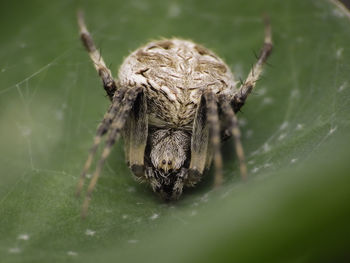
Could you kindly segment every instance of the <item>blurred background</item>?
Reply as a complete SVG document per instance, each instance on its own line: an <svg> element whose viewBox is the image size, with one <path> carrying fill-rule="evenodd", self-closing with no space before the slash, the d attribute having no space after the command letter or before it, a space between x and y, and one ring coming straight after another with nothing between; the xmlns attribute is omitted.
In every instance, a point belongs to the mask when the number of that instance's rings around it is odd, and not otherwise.
<svg viewBox="0 0 350 263"><path fill-rule="evenodd" d="M94 261L153 262L349 262L350 216L349 165L350 143L350 20L349 12L334 1L319 0L211 1L188 0L70 1L32 1L1 1L0 6L0 248L0 262L90 262ZM82 200L74 198L74 190L97 126L109 104L99 79L78 37L76 11L78 7L84 10L88 27L106 62L116 76L119 65L130 52L152 39L175 36L196 41L215 51L232 69L237 79L246 77L263 42L262 13L270 14L275 48L263 75L239 116L250 177L247 182L241 183L232 141L223 144L225 185L217 191L212 190L213 170L209 171L197 188L187 190L178 202L165 204L146 187L135 182L124 160L122 142L118 143L107 162L93 197L87 219L82 222L80 215Z"/></svg>
<svg viewBox="0 0 350 263"><path fill-rule="evenodd" d="M348 9L350 9L350 0L339 0L341 1L336 1L341 4Z"/></svg>

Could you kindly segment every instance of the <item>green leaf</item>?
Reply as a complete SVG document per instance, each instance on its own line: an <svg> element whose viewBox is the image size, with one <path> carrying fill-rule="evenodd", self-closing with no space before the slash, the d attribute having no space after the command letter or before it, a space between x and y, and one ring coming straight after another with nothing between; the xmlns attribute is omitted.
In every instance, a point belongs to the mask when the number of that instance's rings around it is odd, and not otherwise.
<svg viewBox="0 0 350 263"><path fill-rule="evenodd" d="M349 173L350 135L350 19L337 6L326 0L211 1L207 0L175 1L146 0L120 1L85 1L78 4L66 1L21 1L0 3L0 24L2 35L0 59L0 136L0 254L1 262L136 262L347 262L350 239L350 178ZM87 23L104 58L116 77L118 66L129 53L150 39L175 36L191 39L213 49L231 66L237 78L244 79L255 60L254 51L259 52L263 39L262 13L270 14L273 32L274 50L263 77L239 115L250 176L248 182L241 182L231 140L223 145L225 164L225 185L216 191L212 189L212 171L208 172L196 188L186 190L180 202L164 203L146 186L135 183L124 161L122 142L117 145L107 162L94 193L87 220L80 219L81 200L74 198L74 190L97 126L109 104L96 72L78 38L76 11L79 6L85 11Z"/></svg>

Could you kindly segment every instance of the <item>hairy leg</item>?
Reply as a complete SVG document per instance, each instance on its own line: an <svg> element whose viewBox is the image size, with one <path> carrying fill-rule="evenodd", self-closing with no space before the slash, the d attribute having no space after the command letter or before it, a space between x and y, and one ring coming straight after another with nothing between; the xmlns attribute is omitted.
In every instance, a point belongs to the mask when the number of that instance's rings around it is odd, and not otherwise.
<svg viewBox="0 0 350 263"><path fill-rule="evenodd" d="M128 116L134 105L134 103L138 96L142 91L142 87L136 87L138 88L129 89L126 91L121 107L113 121L111 125L107 140L100 159L97 164L96 169L90 181L87 191L82 210L82 217L84 218L86 215L93 191L105 162L111 151L112 147L119 138Z"/></svg>
<svg viewBox="0 0 350 263"><path fill-rule="evenodd" d="M262 48L258 57L258 60L252 68L248 76L241 86L238 91L235 95L233 101L233 106L235 112L239 111L244 104L248 96L251 92L255 86L257 81L262 73L263 67L267 59L271 53L273 45L272 43L271 28L270 22L267 16L264 18L265 26L265 33L264 44Z"/></svg>
<svg viewBox="0 0 350 263"><path fill-rule="evenodd" d="M112 100L114 94L117 89L116 84L109 69L106 65L100 53L97 49L89 32L87 29L84 19L83 14L80 10L78 13L78 23L80 31L80 37L85 47L88 52L90 57L93 62L96 69L103 82L104 88L106 91L108 96Z"/></svg>
<svg viewBox="0 0 350 263"><path fill-rule="evenodd" d="M109 129L113 120L117 114L122 100L127 89L128 88L121 88L116 92L114 96L111 104L102 121L99 125L94 139L93 145L90 149L88 157L86 161L77 186L76 195L79 196L82 190L86 176L87 173L92 163L93 157L95 156L96 152L97 149L102 139L103 135L105 135Z"/></svg>
<svg viewBox="0 0 350 263"><path fill-rule="evenodd" d="M144 155L147 142L148 127L147 106L147 102L145 94L140 94L134 104L134 106L125 125L124 133L123 134L125 145L126 159L129 166L133 172L136 177L140 179L144 177Z"/></svg>
<svg viewBox="0 0 350 263"><path fill-rule="evenodd" d="M194 122L191 143L191 161L188 173L187 183L188 185L195 184L199 179L205 168L210 164L212 155L213 156L215 168L215 186L220 186L223 180L222 175L222 158L220 150L220 123L218 114L217 99L215 94L211 92L207 92L202 95L196 114ZM208 146L210 142L211 147Z"/></svg>
<svg viewBox="0 0 350 263"><path fill-rule="evenodd" d="M227 129L234 139L236 152L239 161L240 167L240 173L243 180L247 177L247 168L246 166L244 152L241 141L240 139L241 135L239 128L238 121L234 111L233 110L228 99L221 97L219 101L219 105L223 114L225 115L228 120L228 127Z"/></svg>
<svg viewBox="0 0 350 263"><path fill-rule="evenodd" d="M210 141L212 147L213 157L215 169L215 179L214 183L215 187L221 186L223 179L222 172L222 168L223 164L222 157L220 149L220 123L219 119L217 103L217 99L215 94L211 92L203 93L206 100L207 117L207 121L209 129Z"/></svg>
<svg viewBox="0 0 350 263"><path fill-rule="evenodd" d="M208 146L209 136L209 131L206 119L206 99L202 96L195 115L192 133L191 142L191 160L188 172L188 178L186 184L190 186L195 185L199 181L202 174L207 165Z"/></svg>

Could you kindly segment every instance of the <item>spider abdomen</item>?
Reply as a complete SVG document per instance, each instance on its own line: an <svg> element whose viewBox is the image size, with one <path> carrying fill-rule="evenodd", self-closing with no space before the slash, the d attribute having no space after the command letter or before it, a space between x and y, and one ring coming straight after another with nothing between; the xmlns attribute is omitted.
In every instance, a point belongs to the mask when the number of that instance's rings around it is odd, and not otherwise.
<svg viewBox="0 0 350 263"><path fill-rule="evenodd" d="M231 93L235 88L235 84L233 75L227 65L217 56L209 50L191 41L178 39L170 39L151 42L130 54L124 61L119 71L119 83L123 86L129 87L140 86L145 88L145 93L147 97L149 124L156 127L170 127L191 130L196 109L203 91L210 90L216 93Z"/></svg>

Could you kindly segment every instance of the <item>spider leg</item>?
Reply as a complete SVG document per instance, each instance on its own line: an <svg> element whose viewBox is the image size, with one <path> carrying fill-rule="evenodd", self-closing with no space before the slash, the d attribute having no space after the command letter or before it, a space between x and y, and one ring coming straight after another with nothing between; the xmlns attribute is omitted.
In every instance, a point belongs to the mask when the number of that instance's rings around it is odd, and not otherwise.
<svg viewBox="0 0 350 263"><path fill-rule="evenodd" d="M215 171L215 178L214 183L215 187L221 186L223 179L222 172L222 168L223 164L222 157L220 150L220 124L218 112L217 99L215 94L211 92L203 93L206 100L207 114L207 121L209 129L210 140L212 147L214 161Z"/></svg>
<svg viewBox="0 0 350 263"><path fill-rule="evenodd" d="M222 158L220 150L220 123L219 119L216 95L211 92L205 92L202 96L195 118L191 143L191 161L189 169L189 176L188 180L190 185L191 181L196 182L195 178L202 174L205 167L210 164L212 155L213 155L215 168L215 180L214 182L215 186L220 186L223 180L222 175ZM209 141L212 147L208 147Z"/></svg>
<svg viewBox="0 0 350 263"><path fill-rule="evenodd" d="M79 196L82 190L86 176L87 173L92 163L92 162L94 155L95 157L96 151L102 139L103 135L105 135L109 129L111 124L113 120L117 114L121 102L127 89L128 88L120 88L115 94L113 98L112 103L109 108L107 112L106 112L102 121L99 125L94 139L93 145L90 149L88 157L86 161L77 186L76 195Z"/></svg>
<svg viewBox="0 0 350 263"><path fill-rule="evenodd" d="M152 167L148 167L146 168L145 177L148 179L153 190L155 192L159 193L161 188L161 184L156 180L155 175L154 169Z"/></svg>
<svg viewBox="0 0 350 263"><path fill-rule="evenodd" d="M269 19L266 15L264 18L265 28L265 34L264 43L262 48L258 57L258 61L254 64L247 78L241 85L238 91L234 96L233 103L234 110L235 112L239 111L242 106L244 105L245 101L255 86L262 72L264 64L271 53L273 45L272 43L271 28Z"/></svg>
<svg viewBox="0 0 350 263"><path fill-rule="evenodd" d="M206 119L206 101L204 97L205 96L201 96L200 102L197 109L194 120L191 141L191 159L189 168L188 173L188 178L186 184L192 186L197 183L200 179L200 177L207 165L208 155L208 148L209 132L208 125Z"/></svg>
<svg viewBox="0 0 350 263"><path fill-rule="evenodd" d="M103 82L104 88L108 96L112 100L114 94L117 89L117 87L110 70L106 65L100 53L97 49L89 32L87 29L84 19L82 11L78 11L77 17L78 19L78 23L80 31L80 37L85 47L88 52L91 59L97 71Z"/></svg>
<svg viewBox="0 0 350 263"><path fill-rule="evenodd" d="M97 164L96 169L90 181L85 198L82 209L82 217L85 218L91 198L94 189L102 169L105 161L109 155L114 144L119 138L123 128L124 128L127 118L131 111L138 96L142 91L141 86L136 88L128 89L125 94L121 107L117 115L114 119L111 125L108 137L100 159Z"/></svg>
<svg viewBox="0 0 350 263"><path fill-rule="evenodd" d="M234 138L236 153L239 161L240 167L240 171L242 179L245 179L247 176L247 168L246 166L244 152L241 141L240 139L241 135L239 128L238 121L236 115L231 106L229 100L224 98L225 97L220 97L219 101L220 101L219 105L224 115L227 117L228 121L228 127L227 129L233 137Z"/></svg>
<svg viewBox="0 0 350 263"><path fill-rule="evenodd" d="M142 92L137 98L125 125L123 136L124 137L124 141L126 157L127 162L134 174L138 179L142 179L144 175L144 155L147 141L148 127L147 106L147 102L146 97Z"/></svg>

